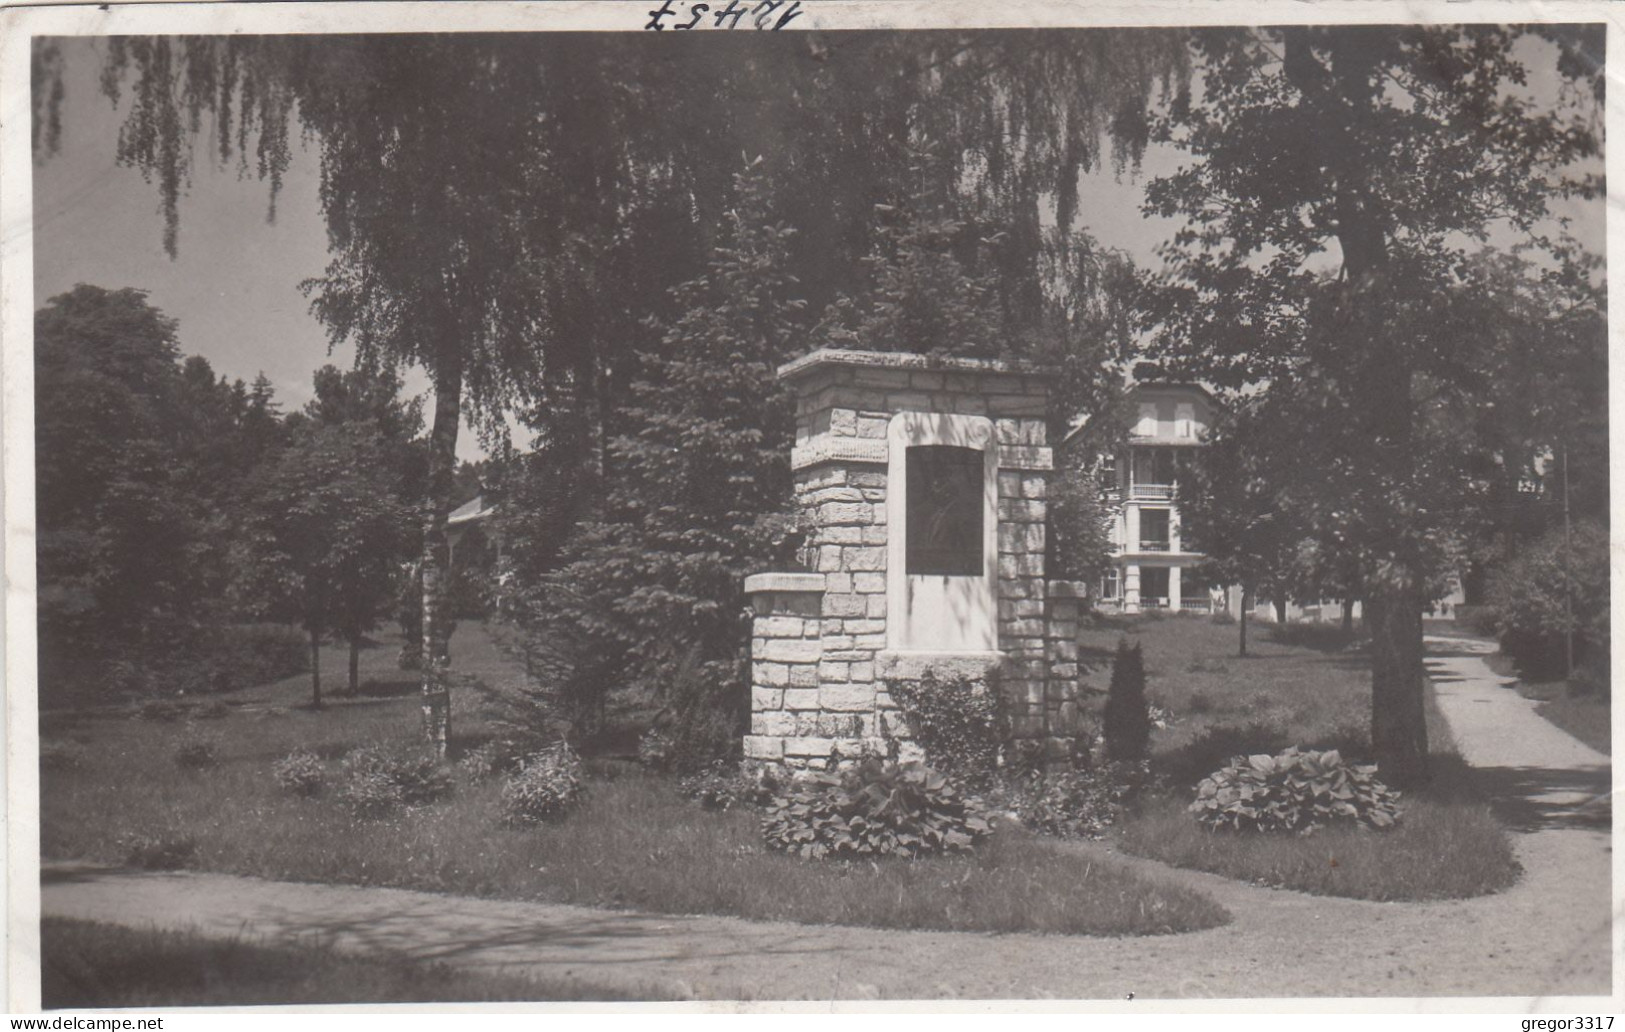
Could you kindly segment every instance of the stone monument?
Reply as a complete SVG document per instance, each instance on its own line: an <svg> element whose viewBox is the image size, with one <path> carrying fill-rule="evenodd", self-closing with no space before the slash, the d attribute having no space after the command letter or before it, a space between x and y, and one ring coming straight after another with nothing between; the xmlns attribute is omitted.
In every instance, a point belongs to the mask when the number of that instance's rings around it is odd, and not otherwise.
<svg viewBox="0 0 1625 1032"><path fill-rule="evenodd" d="M796 443L791 457L797 501L807 517L810 572L756 574L744 582L753 611L751 728L744 742L746 757L793 767L824 766L833 758L888 753L891 739L909 756L908 731L887 686L926 677L985 681L1006 695L1016 738L1030 740L1051 763L1068 759L1077 718L1077 634L1082 586L1045 578L1047 484L1053 464L1045 423L1049 377L1039 367L972 359L932 359L920 354L822 349L779 368L796 398Z"/></svg>

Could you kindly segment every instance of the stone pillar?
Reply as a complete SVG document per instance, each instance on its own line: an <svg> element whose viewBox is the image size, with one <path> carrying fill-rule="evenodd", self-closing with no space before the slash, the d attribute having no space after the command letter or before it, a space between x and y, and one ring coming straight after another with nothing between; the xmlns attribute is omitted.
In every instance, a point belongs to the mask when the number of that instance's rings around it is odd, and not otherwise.
<svg viewBox="0 0 1625 1032"><path fill-rule="evenodd" d="M1131 562L1125 564L1123 568L1123 583L1122 587L1123 609L1125 613L1140 613L1140 567L1138 563Z"/></svg>
<svg viewBox="0 0 1625 1032"><path fill-rule="evenodd" d="M1050 612L1045 566L1048 473L1053 468L1045 421L1050 376L1046 370L1009 363L881 352L819 350L779 369L796 396L796 444L791 457L797 502L807 518L806 574L763 575L746 579L756 612L753 709L748 755L793 766L817 765L835 752L844 757L896 748L907 759L909 745L888 740L906 735L886 685L925 677L988 679L993 671L1012 705L1014 730L1021 737L1043 743L1066 702L1075 704L1076 646L1058 674L1052 670L1052 641L1075 637L1076 601ZM983 573L910 573L906 568L908 448L938 446L980 450L985 458ZM961 624L933 622L939 606L946 621L967 613L960 601L982 606ZM1075 686L1070 696L1059 684L1069 675Z"/></svg>
<svg viewBox="0 0 1625 1032"><path fill-rule="evenodd" d="M1053 581L1048 584L1046 654L1048 669L1047 707L1043 760L1047 766L1065 766L1073 760L1073 741L1082 730L1082 715L1079 704L1079 636L1088 593L1087 586L1079 582Z"/></svg>
<svg viewBox="0 0 1625 1032"><path fill-rule="evenodd" d="M1047 508L1047 481L1045 472L999 472L999 645L1006 658L1001 667L1001 685L1012 707L1012 730L1017 738L1039 740L1046 736L1047 720L1048 667L1046 661L1046 581L1044 576ZM1001 446L1013 449L1043 447L1045 425L1038 419L1000 419L995 426Z"/></svg>
<svg viewBox="0 0 1625 1032"><path fill-rule="evenodd" d="M1169 607L1172 612L1179 612L1181 604L1181 567L1176 563L1170 565L1168 576Z"/></svg>
<svg viewBox="0 0 1625 1032"><path fill-rule="evenodd" d="M818 669L822 655L820 604L824 591L824 578L816 574L768 574L746 577L744 589L753 609L752 638L751 725L743 744L746 758L778 762L804 761L808 756L828 755L833 745L828 742L808 743L799 736L798 714L819 709Z"/></svg>

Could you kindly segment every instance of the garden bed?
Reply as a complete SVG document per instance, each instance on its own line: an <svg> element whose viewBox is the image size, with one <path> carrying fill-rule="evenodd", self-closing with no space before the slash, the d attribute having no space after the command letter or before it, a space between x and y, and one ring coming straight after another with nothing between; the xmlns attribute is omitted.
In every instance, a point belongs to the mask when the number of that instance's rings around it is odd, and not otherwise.
<svg viewBox="0 0 1625 1032"><path fill-rule="evenodd" d="M103 718L55 728L45 743L64 746L42 775L42 849L47 858L170 865L288 880L391 886L459 894L758 919L900 928L1117 935L1163 934L1212 927L1229 919L1223 908L1197 892L1143 878L1119 864L1080 859L1042 838L1008 827L971 854L914 861L839 862L801 860L766 850L753 812L710 812L684 797L673 782L636 773L588 780L585 803L562 823L527 829L504 826L499 782L459 783L449 799L375 819L358 819L332 791L304 800L279 789L272 765L297 748L313 752L336 779L341 758L363 744L416 741L420 711L414 698L338 700L321 712L267 704L299 697L297 682L242 693L253 701L205 724ZM476 742L486 733L476 689L462 688L452 707L459 739ZM219 762L185 770L176 760L202 736Z"/></svg>
<svg viewBox="0 0 1625 1032"><path fill-rule="evenodd" d="M1276 753L1288 746L1339 750L1348 760L1368 761L1369 662L1356 643L1340 639L1334 626L1307 629L1255 626L1249 634L1249 657L1237 658L1236 628L1193 617L1113 621L1091 632L1090 655L1099 659L1123 633L1143 643L1149 699L1170 713L1168 727L1152 732L1152 766L1168 777L1169 792L1148 799L1114 836L1123 851L1258 884L1328 895L1379 900L1410 900L1470 897L1505 889L1520 875L1507 836L1474 786L1429 695L1428 722L1435 776L1429 786L1403 797L1404 816L1397 827L1382 832L1356 827L1325 827L1306 835L1206 831L1186 810L1198 782L1237 755ZM1091 677L1104 686L1109 667Z"/></svg>

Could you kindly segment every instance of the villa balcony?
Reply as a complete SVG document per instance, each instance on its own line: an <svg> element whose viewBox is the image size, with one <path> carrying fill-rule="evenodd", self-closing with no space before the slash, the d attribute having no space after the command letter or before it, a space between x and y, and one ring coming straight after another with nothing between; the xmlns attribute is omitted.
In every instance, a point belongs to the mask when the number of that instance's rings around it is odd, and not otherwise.
<svg viewBox="0 0 1625 1032"><path fill-rule="evenodd" d="M1204 596L1200 598L1190 597L1180 599L1176 606L1173 600L1165 596L1144 596L1140 597L1139 606L1142 611L1156 610L1171 611L1196 614L1211 614L1216 610L1211 598ZM1120 599L1104 600L1120 609L1122 604Z"/></svg>
<svg viewBox="0 0 1625 1032"><path fill-rule="evenodd" d="M1171 539L1165 538L1158 539L1142 539L1139 543L1139 553L1172 552Z"/></svg>
<svg viewBox="0 0 1625 1032"><path fill-rule="evenodd" d="M1167 501L1173 499L1176 490L1175 485L1167 484L1136 483L1129 486L1129 500L1144 501Z"/></svg>

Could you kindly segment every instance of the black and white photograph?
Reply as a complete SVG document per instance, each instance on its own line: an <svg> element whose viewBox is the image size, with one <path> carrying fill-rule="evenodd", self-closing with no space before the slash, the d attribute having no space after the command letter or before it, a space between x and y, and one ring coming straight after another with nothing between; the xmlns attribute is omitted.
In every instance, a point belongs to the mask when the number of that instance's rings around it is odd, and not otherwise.
<svg viewBox="0 0 1625 1032"><path fill-rule="evenodd" d="M658 1004L661 1010L982 1003L981 1008L1308 1004L1559 1013L1603 1032L1621 1007L1612 847L1607 45L1621 15L1601 4L1214 4L1150 9L776 0L644 0L571 4L79 4L0 11L3 255L10 1012L305 1006Z"/></svg>

